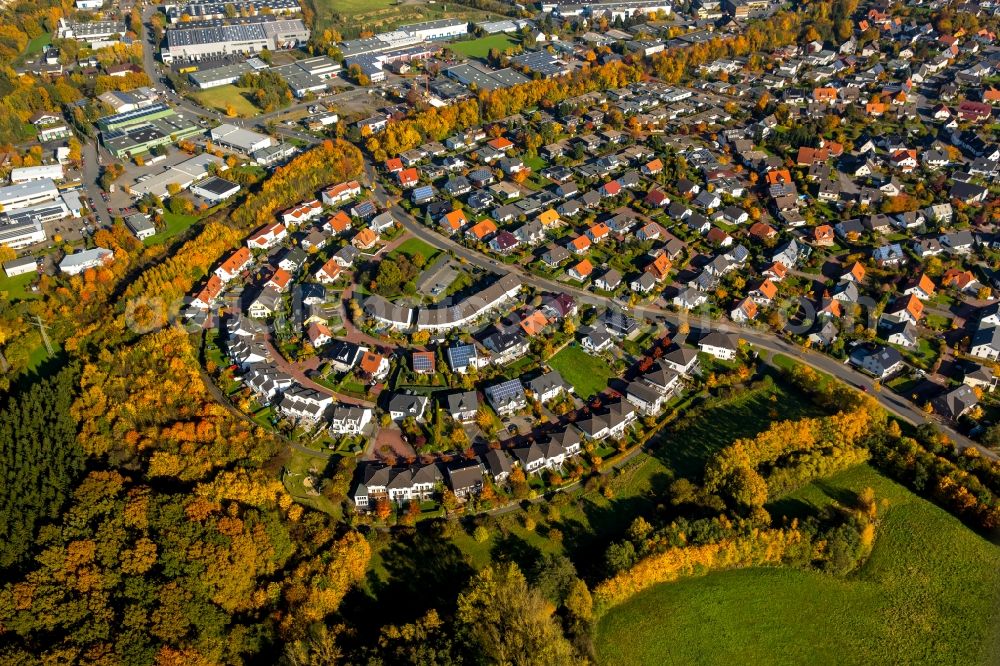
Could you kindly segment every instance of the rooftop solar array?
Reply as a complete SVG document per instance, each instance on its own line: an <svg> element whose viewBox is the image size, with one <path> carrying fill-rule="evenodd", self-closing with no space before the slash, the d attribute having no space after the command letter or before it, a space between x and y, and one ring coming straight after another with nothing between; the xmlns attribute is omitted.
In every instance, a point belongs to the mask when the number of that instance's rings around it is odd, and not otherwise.
<svg viewBox="0 0 1000 666"><path fill-rule="evenodd" d="M524 389L519 379L513 379L488 387L486 390L492 401L499 403L507 403L514 399L518 399L524 396Z"/></svg>
<svg viewBox="0 0 1000 666"><path fill-rule="evenodd" d="M419 372L428 372L433 370L434 364L433 356L424 353L414 352L412 359L413 370Z"/></svg>
<svg viewBox="0 0 1000 666"><path fill-rule="evenodd" d="M447 348L447 355L450 366L454 368L459 367L464 367L469 365L470 361L477 358L477 353L474 345L469 344L465 345L458 345Z"/></svg>

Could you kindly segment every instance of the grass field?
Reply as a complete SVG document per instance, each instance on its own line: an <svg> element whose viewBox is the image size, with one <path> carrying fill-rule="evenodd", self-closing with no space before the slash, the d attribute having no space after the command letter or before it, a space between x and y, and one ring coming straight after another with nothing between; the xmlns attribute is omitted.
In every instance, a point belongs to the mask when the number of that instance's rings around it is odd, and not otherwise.
<svg viewBox="0 0 1000 666"><path fill-rule="evenodd" d="M37 295L29 291L28 288L38 277L38 273L31 273L12 277L8 277L0 272L0 296L5 300L21 300L37 298Z"/></svg>
<svg viewBox="0 0 1000 666"><path fill-rule="evenodd" d="M149 238L145 239L144 243L148 246L162 243L183 232L197 222L199 218L197 215L185 215L175 214L165 210L162 216L164 224L163 229Z"/></svg>
<svg viewBox="0 0 1000 666"><path fill-rule="evenodd" d="M409 238L387 255L388 260L401 254L411 258L416 254L422 254L428 266L435 257L439 254L439 250L433 246L418 238Z"/></svg>
<svg viewBox="0 0 1000 666"><path fill-rule="evenodd" d="M249 117L257 115L261 111L244 94L250 89L240 88L234 85L224 85L192 93L193 97L202 105L227 114L227 105L231 105L239 117Z"/></svg>
<svg viewBox="0 0 1000 666"><path fill-rule="evenodd" d="M709 456L739 438L751 437L766 429L773 420L792 420L807 416L821 415L821 410L798 394L786 389L778 382L770 389L764 388L751 392L744 392L710 407L688 419L683 417L659 436L662 443L654 452L657 457L680 476L699 479Z"/></svg>
<svg viewBox="0 0 1000 666"><path fill-rule="evenodd" d="M43 50L51 43L51 33L45 32L29 41L23 53L16 60L17 63L22 63L41 54Z"/></svg>
<svg viewBox="0 0 1000 666"><path fill-rule="evenodd" d="M315 14L315 30L322 30L332 27L338 29L346 39L356 37L364 29L370 29L376 32L385 31L399 25L445 18L457 18L469 20L478 20L488 18L499 18L498 16L459 5L413 1L401 2L394 0L307 0L307 4Z"/></svg>
<svg viewBox="0 0 1000 666"><path fill-rule="evenodd" d="M495 48L502 52L507 49L518 46L520 42L516 39L503 33L499 34L491 35L472 40L459 42L450 45L451 50L467 57L485 59L491 49Z"/></svg>
<svg viewBox="0 0 1000 666"><path fill-rule="evenodd" d="M781 504L811 511L845 492L854 493L867 485L888 501L871 558L846 580L794 569L756 569L722 572L655 587L607 613L598 624L596 640L600 664L747 664L997 663L993 625L1000 583L995 573L1000 563L1000 549L969 530L955 518L863 465L805 488L784 499Z"/></svg>
<svg viewBox="0 0 1000 666"><path fill-rule="evenodd" d="M608 384L608 379L616 375L603 359L589 354L575 344L571 344L562 349L547 362L553 369L559 371L563 378L573 386L578 396L585 399L590 397L604 390Z"/></svg>

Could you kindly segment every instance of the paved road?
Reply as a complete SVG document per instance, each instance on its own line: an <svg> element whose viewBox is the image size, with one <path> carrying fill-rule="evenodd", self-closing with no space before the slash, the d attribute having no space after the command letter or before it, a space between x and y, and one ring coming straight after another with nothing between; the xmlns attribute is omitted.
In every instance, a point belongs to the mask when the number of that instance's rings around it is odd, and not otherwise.
<svg viewBox="0 0 1000 666"><path fill-rule="evenodd" d="M991 458L998 459L996 454L937 420L929 417L897 394L886 388L877 393L872 391L872 379L849 366L830 357L787 342L771 334L738 326L724 320L705 317L698 323L736 334L755 347L776 353L782 353L853 386L866 387L884 408L910 424L917 425L930 422L936 425L955 442L957 449L972 447ZM570 285L533 275L519 266L499 263L487 257L429 229L397 204L391 209L411 234L438 248L454 252L457 256L498 274L515 273L526 284L541 290L571 293L580 301L587 304L623 307L618 302ZM665 322L676 326L688 317L654 305L633 307L632 313L637 316Z"/></svg>
<svg viewBox="0 0 1000 666"><path fill-rule="evenodd" d="M99 180L101 171L98 152L97 139L85 142L82 148L82 155L84 162L82 170L82 186L93 201L94 213L101 226L108 226L112 225L112 219L107 209L108 205L101 197L101 188Z"/></svg>
<svg viewBox="0 0 1000 666"><path fill-rule="evenodd" d="M265 130L268 122L298 107L310 104L304 101L292 103L292 106L257 115L250 119L229 118L215 110L203 107L173 91L167 78L161 71L155 57L156 45L149 40L153 34L150 22L152 16L158 9L154 6L146 6L143 11L142 17L144 30L143 43L143 67L154 87L164 92L168 100L181 110L196 118L202 116L211 118L219 122L228 122L249 129ZM312 135L283 126L278 126L273 131L283 136L297 139L311 146L319 143L320 139Z"/></svg>
<svg viewBox="0 0 1000 666"><path fill-rule="evenodd" d="M300 384L324 394L332 396L342 403L368 407L374 407L373 402L338 393L309 379L297 365L285 359L273 344L269 336L265 341L265 345L269 348L272 360L277 369L290 375Z"/></svg>

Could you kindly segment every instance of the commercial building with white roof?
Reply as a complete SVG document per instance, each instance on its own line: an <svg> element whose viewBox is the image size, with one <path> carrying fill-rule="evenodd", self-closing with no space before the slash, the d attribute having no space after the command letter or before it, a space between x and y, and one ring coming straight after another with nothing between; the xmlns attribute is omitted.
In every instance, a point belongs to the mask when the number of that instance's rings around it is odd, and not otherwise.
<svg viewBox="0 0 1000 666"><path fill-rule="evenodd" d="M256 151L273 145L272 139L265 135L238 127L229 123L224 123L210 131L210 137L213 142L222 146L248 155Z"/></svg>

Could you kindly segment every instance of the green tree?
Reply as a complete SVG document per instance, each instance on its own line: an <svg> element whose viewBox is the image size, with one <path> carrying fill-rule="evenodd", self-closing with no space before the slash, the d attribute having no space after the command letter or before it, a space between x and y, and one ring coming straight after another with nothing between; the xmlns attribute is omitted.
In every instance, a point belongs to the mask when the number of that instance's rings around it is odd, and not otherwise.
<svg viewBox="0 0 1000 666"><path fill-rule="evenodd" d="M459 596L457 618L460 629L470 644L487 663L523 666L542 664L553 666L576 664L578 660L541 594L529 587L524 576L514 563L486 567L472 581L467 590Z"/></svg>

